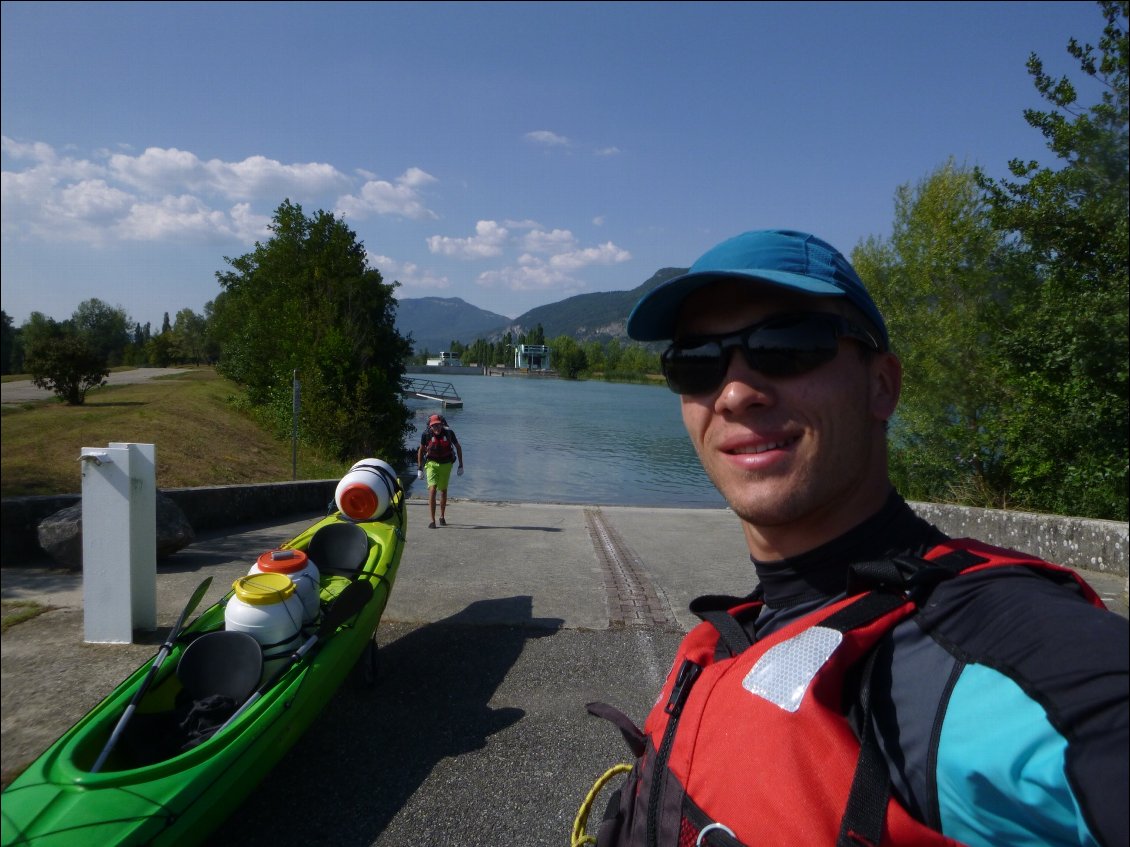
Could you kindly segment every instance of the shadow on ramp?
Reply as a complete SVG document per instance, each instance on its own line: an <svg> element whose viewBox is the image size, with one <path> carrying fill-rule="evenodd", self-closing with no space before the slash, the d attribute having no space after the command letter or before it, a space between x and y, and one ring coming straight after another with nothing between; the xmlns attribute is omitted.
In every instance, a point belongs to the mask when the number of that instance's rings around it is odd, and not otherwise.
<svg viewBox="0 0 1130 847"><path fill-rule="evenodd" d="M416 628L386 644L383 640L406 625L378 628L380 672L375 686L364 686L358 668L303 738L208 843L217 847L291 844L369 847L420 789L440 761L484 748L492 735L520 721L526 713L520 708L493 708L489 702L521 654L528 639L552 636L564 623L557 619L534 619L529 595L473 602L454 616Z"/></svg>

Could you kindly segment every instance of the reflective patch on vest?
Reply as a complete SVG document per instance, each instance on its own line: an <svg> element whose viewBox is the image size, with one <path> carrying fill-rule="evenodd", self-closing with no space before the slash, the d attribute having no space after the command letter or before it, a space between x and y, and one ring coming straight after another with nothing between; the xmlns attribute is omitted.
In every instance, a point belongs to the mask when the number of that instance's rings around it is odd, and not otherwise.
<svg viewBox="0 0 1130 847"><path fill-rule="evenodd" d="M788 712L796 712L812 680L842 641L844 635L837 630L817 626L805 630L790 639L772 647L755 663L742 681L743 688Z"/></svg>

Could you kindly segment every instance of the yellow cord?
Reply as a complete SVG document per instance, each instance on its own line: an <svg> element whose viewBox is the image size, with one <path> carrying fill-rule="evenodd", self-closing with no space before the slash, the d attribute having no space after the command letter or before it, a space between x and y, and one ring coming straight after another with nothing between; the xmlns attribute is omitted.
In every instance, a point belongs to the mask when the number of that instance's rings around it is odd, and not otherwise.
<svg viewBox="0 0 1130 847"><path fill-rule="evenodd" d="M585 833L588 819L592 805L596 797L609 780L619 774L629 772L632 766L628 764L618 764L611 768L598 778L582 802L574 822L570 843L570 847L581 847L585 845L595 845L596 837Z"/></svg>

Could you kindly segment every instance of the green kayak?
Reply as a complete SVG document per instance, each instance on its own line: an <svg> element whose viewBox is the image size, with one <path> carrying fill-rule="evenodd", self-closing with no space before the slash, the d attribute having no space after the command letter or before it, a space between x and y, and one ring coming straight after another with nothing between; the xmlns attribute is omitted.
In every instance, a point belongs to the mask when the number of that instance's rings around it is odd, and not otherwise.
<svg viewBox="0 0 1130 847"><path fill-rule="evenodd" d="M250 626L238 632L236 611L248 591L277 578L277 574L237 580L233 591L182 629L181 624L203 594L203 583L157 657L136 671L52 745L2 793L0 845L188 845L200 843L234 811L307 728L368 649L387 602L405 545L407 521L399 485L381 517L356 521L336 511L270 554L283 564L289 559L307 560L317 568L307 615L299 614L300 627L285 643L264 645ZM300 581L286 579L288 598ZM253 615L259 612L252 596L245 608Z"/></svg>

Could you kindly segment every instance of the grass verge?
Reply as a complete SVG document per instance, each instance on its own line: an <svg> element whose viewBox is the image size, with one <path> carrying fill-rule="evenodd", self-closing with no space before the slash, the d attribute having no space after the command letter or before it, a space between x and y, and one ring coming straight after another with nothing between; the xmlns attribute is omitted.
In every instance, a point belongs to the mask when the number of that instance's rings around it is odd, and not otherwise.
<svg viewBox="0 0 1130 847"><path fill-rule="evenodd" d="M7 632L9 628L33 618L45 612L49 611L51 607L42 605L33 601L3 601L0 605L0 634Z"/></svg>
<svg viewBox="0 0 1130 847"><path fill-rule="evenodd" d="M276 439L236 406L243 391L210 368L197 368L171 378L130 385L108 386L89 393L85 405L71 407L52 400L2 408L3 436L0 440L0 493L3 497L81 492L81 471L78 460L82 447L104 447L110 442L135 442L156 444L156 479L159 489L278 481L292 479L291 442ZM298 479L326 479L342 476L350 464L337 462L299 445L297 459Z"/></svg>

